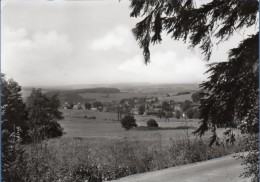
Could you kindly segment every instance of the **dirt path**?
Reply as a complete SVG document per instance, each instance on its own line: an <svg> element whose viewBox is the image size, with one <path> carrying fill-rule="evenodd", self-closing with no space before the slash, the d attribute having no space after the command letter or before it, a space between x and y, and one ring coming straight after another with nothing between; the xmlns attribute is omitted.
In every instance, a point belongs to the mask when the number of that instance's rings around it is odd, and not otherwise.
<svg viewBox="0 0 260 182"><path fill-rule="evenodd" d="M115 180L115 182L250 182L250 179L243 179L238 176L243 172L243 166L241 166L241 160L237 160L231 156L234 155L230 155L224 157L203 162L170 168L162 170L134 175L122 178L118 180Z"/></svg>

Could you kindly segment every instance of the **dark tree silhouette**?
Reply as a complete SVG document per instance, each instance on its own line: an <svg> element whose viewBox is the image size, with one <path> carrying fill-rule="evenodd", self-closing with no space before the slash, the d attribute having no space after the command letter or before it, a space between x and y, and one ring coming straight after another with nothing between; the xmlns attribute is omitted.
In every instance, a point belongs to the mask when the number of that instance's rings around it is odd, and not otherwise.
<svg viewBox="0 0 260 182"><path fill-rule="evenodd" d="M131 129L132 128L137 127L136 121L133 115L127 114L129 115L125 115L123 119L122 118L121 123L122 127L126 129L127 130Z"/></svg>
<svg viewBox="0 0 260 182"><path fill-rule="evenodd" d="M176 112L176 118L179 119L180 119L181 115L181 113L178 109Z"/></svg>
<svg viewBox="0 0 260 182"><path fill-rule="evenodd" d="M131 17L145 17L136 26L133 30L133 33L140 46L143 51L145 63L150 62L150 54L149 45L162 42L161 34L164 30L175 40L182 40L189 43L191 47L199 46L205 56L205 60L209 60L212 52L213 43L213 39L219 43L227 40L232 36L235 31L244 30L257 25L258 21L258 0L214 0L197 7L194 0L174 0L170 1L150 0L132 0L130 7L132 8ZM228 60L210 65L208 72L210 75L209 80L204 82L200 85L202 90L205 94L202 100L200 109L201 125L194 133L202 135L209 129L213 132L211 139L211 144L218 143L218 138L216 132L217 125L220 124L229 129L224 133L229 136L229 141L234 141L233 127L239 127L243 133L247 133L253 136L258 133L258 97L259 93L258 88L258 45L259 33L258 30L255 34L247 36L237 47L230 50ZM258 181L258 156L255 152L247 157L253 159L253 163L248 163L248 174L253 174L253 181ZM254 145L258 146L257 137L253 137L255 140Z"/></svg>
<svg viewBox="0 0 260 182"><path fill-rule="evenodd" d="M167 101L163 101L162 104L162 110L167 111L171 110L170 109L170 105Z"/></svg>
<svg viewBox="0 0 260 182"><path fill-rule="evenodd" d="M145 106L144 105L140 105L138 109L138 113L141 115L143 115L145 111Z"/></svg>
<svg viewBox="0 0 260 182"><path fill-rule="evenodd" d="M2 131L6 129L9 133L16 132L17 127L18 127L22 130L21 132L21 136L24 140L28 127L26 120L27 120L27 113L25 109L25 104L23 103L21 91L21 87L12 79L6 80L5 75L1 73L1 122L2 120L1 127Z"/></svg>
<svg viewBox="0 0 260 182"><path fill-rule="evenodd" d="M29 125L31 129L38 129L40 133L41 132L43 137L50 138L55 137L59 137L63 135L63 129L57 121L63 119L62 112L59 111L60 103L60 102L57 95L51 96L53 97L48 97L44 94L42 93L41 89L33 89L29 97L27 98L26 103L26 107L28 114L29 121Z"/></svg>
<svg viewBox="0 0 260 182"><path fill-rule="evenodd" d="M91 104L91 103L86 102L85 105L85 109L90 110L92 105Z"/></svg>
<svg viewBox="0 0 260 182"><path fill-rule="evenodd" d="M191 102L189 100L185 100L181 105L182 111L185 112L191 107Z"/></svg>

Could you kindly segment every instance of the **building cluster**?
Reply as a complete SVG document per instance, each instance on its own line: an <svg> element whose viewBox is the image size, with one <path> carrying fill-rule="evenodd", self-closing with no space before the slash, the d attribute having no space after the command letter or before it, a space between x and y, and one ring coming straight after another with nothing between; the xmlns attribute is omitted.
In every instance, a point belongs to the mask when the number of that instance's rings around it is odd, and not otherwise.
<svg viewBox="0 0 260 182"><path fill-rule="evenodd" d="M195 114L190 112L197 112L198 110L199 104L187 100L183 102L176 102L173 100L161 101L156 97L136 97L132 98L124 98L119 101L103 102L103 103L98 101L86 103L77 102L79 103L73 103L65 102L64 109L85 109L94 111L115 112L121 113L123 114L130 113L134 115L153 115L159 117L178 117L178 114L182 116L188 114L193 115Z"/></svg>

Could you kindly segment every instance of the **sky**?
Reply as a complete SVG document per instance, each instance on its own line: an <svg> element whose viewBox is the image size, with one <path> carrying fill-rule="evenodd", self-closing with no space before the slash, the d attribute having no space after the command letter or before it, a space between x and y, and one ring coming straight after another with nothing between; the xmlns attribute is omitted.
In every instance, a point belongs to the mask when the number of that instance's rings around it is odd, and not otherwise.
<svg viewBox="0 0 260 182"><path fill-rule="evenodd" d="M145 66L142 52L132 34L131 30L140 19L132 18L129 15L131 11L128 1L120 1L116 0L104 1L46 1L40 0L38 1L10 1L4 4L1 13L1 72L6 74L7 78L12 78L18 82L21 86L54 86L80 84L100 84L138 82L161 83L200 83L207 79L208 75L204 74L207 69L207 64L214 62L225 61L227 58L227 53L229 49L236 46L244 37L240 33L235 35L229 41L225 42L214 48L213 54L209 62L204 61L204 58L199 49L188 49L189 45L179 41L174 41L164 33L162 44L151 46L151 63Z"/></svg>

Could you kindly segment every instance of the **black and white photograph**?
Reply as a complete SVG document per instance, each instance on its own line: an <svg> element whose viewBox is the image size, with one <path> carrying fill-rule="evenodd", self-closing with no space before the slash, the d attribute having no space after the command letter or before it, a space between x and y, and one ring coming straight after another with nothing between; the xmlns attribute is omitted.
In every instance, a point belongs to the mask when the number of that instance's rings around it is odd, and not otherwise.
<svg viewBox="0 0 260 182"><path fill-rule="evenodd" d="M1 0L1 182L193 182L259 182L259 176L259 0Z"/></svg>

